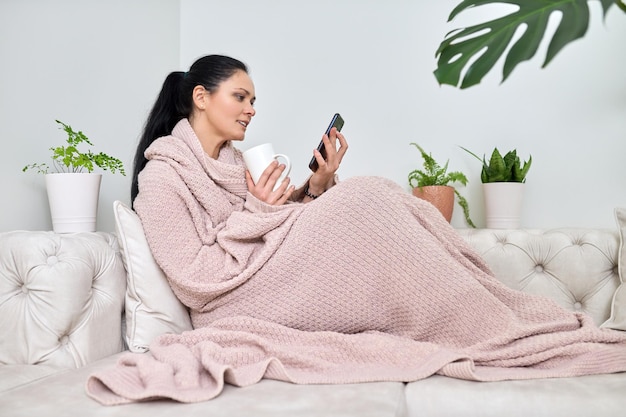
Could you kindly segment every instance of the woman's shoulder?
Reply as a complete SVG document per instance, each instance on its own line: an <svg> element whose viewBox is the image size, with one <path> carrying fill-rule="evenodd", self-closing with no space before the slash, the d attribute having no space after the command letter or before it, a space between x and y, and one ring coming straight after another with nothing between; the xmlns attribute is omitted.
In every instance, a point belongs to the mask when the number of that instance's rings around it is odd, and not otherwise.
<svg viewBox="0 0 626 417"><path fill-rule="evenodd" d="M180 138L171 135L157 138L146 150L145 155L148 160L157 159L162 159L166 158L171 159L179 159L182 157L188 158L194 154L187 143Z"/></svg>
<svg viewBox="0 0 626 417"><path fill-rule="evenodd" d="M187 120L183 119L177 123L170 135L157 138L152 143L145 151L145 155L148 160L154 159L171 160L181 162L187 160L197 160L203 153L202 147L200 146L199 142Z"/></svg>

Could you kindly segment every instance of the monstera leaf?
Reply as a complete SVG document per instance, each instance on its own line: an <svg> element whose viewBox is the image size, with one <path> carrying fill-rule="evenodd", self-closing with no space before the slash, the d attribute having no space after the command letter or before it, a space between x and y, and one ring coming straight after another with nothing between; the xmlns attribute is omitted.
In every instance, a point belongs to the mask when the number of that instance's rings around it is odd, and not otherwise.
<svg viewBox="0 0 626 417"><path fill-rule="evenodd" d="M589 22L589 13L588 0L463 0L450 14L448 21L452 20L460 13L469 8L491 4L510 4L518 6L518 10L512 13L485 23L453 31L447 34L437 51L438 63L434 74L440 84L458 86L463 70L466 69L460 88L466 88L479 83L506 51L517 29L521 26L525 26L525 30L521 36L508 50L504 64L502 81L506 80L517 65L533 57L546 33L549 17L554 12L561 11L562 18L550 42L542 68L546 66L565 45L585 35ZM604 16L613 4L617 4L622 10L626 11L623 0L601 0Z"/></svg>

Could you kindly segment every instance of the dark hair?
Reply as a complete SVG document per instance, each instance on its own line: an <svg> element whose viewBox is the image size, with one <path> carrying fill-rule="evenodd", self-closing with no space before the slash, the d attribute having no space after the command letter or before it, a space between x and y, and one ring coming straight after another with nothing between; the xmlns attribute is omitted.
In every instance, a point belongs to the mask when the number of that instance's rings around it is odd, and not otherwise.
<svg viewBox="0 0 626 417"><path fill-rule="evenodd" d="M131 190L131 204L138 193L138 175L148 162L144 155L145 151L157 138L171 134L174 127L181 119L189 117L193 109L192 91L199 84L211 93L216 91L220 83L231 77L235 72L240 71L248 72L247 66L240 61L230 57L219 55L209 55L200 58L192 64L188 72L175 71L169 74L164 81L162 88L148 117L135 154Z"/></svg>

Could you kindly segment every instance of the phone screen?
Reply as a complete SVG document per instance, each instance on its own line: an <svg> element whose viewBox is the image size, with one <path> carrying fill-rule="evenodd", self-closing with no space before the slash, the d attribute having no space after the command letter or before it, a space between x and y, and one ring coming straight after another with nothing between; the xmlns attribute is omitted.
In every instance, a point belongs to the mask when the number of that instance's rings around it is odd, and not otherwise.
<svg viewBox="0 0 626 417"><path fill-rule="evenodd" d="M326 135L329 135L330 131L334 126L340 132L344 124L344 120L339 113L335 113L328 127L325 132ZM322 139L317 148L317 149L325 160L327 156L326 151L324 144ZM314 172L319 168L317 161L314 156L313 156L309 164L309 168Z"/></svg>

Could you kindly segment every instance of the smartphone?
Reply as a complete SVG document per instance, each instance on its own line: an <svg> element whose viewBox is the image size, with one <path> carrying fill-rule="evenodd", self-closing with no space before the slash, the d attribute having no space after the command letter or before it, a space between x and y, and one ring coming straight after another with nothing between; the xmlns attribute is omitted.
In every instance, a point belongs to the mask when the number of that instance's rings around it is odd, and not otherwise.
<svg viewBox="0 0 626 417"><path fill-rule="evenodd" d="M325 133L327 135L329 135L332 128L335 127L340 132L344 124L344 120L339 113L335 113ZM325 160L327 156L326 151L324 144L322 139L317 148L317 149ZM314 155L309 163L309 167L313 172L317 171L318 167L319 167Z"/></svg>

